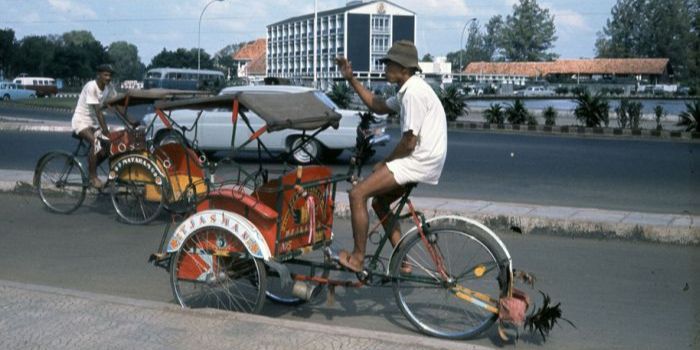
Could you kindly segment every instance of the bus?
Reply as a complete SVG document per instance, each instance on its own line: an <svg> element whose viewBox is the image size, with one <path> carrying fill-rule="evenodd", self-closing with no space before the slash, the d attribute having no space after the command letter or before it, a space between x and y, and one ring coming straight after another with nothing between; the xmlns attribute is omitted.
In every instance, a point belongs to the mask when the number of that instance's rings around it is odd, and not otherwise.
<svg viewBox="0 0 700 350"><path fill-rule="evenodd" d="M144 78L143 85L144 89L157 88L184 90L207 90L218 91L225 86L224 81L224 75L221 71L209 70L185 69L181 68L169 68L152 68L147 71Z"/></svg>
<svg viewBox="0 0 700 350"><path fill-rule="evenodd" d="M56 95L58 91L56 84L55 79L46 77L30 77L22 75L13 80L13 84L14 83L22 87L22 88L35 91L37 97L50 97Z"/></svg>

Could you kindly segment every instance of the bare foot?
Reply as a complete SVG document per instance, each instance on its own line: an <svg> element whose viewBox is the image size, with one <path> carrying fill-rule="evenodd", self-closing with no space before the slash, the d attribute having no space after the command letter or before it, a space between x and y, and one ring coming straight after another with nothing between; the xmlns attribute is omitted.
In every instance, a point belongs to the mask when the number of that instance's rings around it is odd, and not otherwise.
<svg viewBox="0 0 700 350"><path fill-rule="evenodd" d="M354 272L361 272L363 269L363 261L356 258L348 252L343 250L338 253L339 259L338 263L344 267Z"/></svg>
<svg viewBox="0 0 700 350"><path fill-rule="evenodd" d="M90 179L90 186L91 186L97 189L102 189L104 185L102 181L98 178L96 177Z"/></svg>

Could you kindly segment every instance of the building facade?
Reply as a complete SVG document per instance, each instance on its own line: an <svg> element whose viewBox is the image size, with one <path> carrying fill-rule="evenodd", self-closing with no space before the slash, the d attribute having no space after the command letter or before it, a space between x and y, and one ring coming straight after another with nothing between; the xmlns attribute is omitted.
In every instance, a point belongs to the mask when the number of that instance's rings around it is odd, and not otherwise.
<svg viewBox="0 0 700 350"><path fill-rule="evenodd" d="M394 41L407 40L415 42L416 24L416 17L414 13L388 1L350 1L345 7L317 13L316 47L318 53L314 55L314 13L287 19L267 26L267 76L287 79L295 84L311 86L314 79L314 57L316 61L316 75L319 88L325 89L335 81L340 80L341 76L335 64L335 58L340 56L347 57L351 62L356 75L370 83L374 80L383 79L383 65L376 61L384 56Z"/></svg>

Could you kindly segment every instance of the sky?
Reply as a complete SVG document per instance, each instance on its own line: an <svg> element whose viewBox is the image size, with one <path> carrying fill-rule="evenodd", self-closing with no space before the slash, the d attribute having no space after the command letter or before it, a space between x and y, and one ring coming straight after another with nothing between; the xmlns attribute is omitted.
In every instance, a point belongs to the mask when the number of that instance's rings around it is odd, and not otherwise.
<svg viewBox="0 0 700 350"><path fill-rule="evenodd" d="M31 35L61 34L73 30L88 30L105 46L116 41L127 41L137 46L141 60L146 64L162 49L193 48L198 47L198 32L201 33L201 48L211 55L229 44L265 38L267 25L292 17L312 13L314 9L314 0L227 0L212 3L203 14L200 32L198 28L200 14L210 0L102 0L98 1L62 0L0 0L0 28L13 28L18 39ZM417 17L416 45L420 56L429 53L434 56L442 56L459 49L465 23L474 17L483 27L494 14L505 16L512 13L512 6L519 0L392 0L391 2L415 12ZM593 58L596 32L601 31L616 0L538 0L540 7L547 8L555 17L558 39L553 50L563 58ZM318 0L318 12L343 7L347 0Z"/></svg>

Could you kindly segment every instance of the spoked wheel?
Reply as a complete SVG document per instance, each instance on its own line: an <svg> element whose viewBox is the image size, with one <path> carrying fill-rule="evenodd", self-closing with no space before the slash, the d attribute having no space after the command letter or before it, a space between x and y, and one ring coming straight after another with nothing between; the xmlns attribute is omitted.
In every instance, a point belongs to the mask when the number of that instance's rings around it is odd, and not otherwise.
<svg viewBox="0 0 700 350"><path fill-rule="evenodd" d="M498 297L506 293L510 277L507 254L484 229L468 222L446 219L431 223L426 239L421 238L417 231L405 238L391 262L391 272L394 292L398 306L410 322L422 332L432 336L453 339L463 339L475 337L490 327L497 318L496 310ZM470 298L491 305L491 311L466 300ZM443 266L444 275L437 266ZM442 264L436 264L435 260L442 260Z"/></svg>
<svg viewBox="0 0 700 350"><path fill-rule="evenodd" d="M138 163L132 163L120 169L111 182L111 197L114 208L121 219L130 224L145 224L156 218L162 210L164 198L163 191L163 179L159 176L155 175L147 168L143 165Z"/></svg>
<svg viewBox="0 0 700 350"><path fill-rule="evenodd" d="M258 259L249 254L240 240L230 232L217 227L205 227L195 232L184 241L181 247L174 255L174 259L171 263L171 285L175 299L184 307L195 308L216 308L226 310L251 313L259 313L263 306L266 287L266 274L264 264Z"/></svg>
<svg viewBox="0 0 700 350"><path fill-rule="evenodd" d="M52 153L43 158L37 166L34 179L34 185L37 190L42 201L48 209L54 212L66 214L70 213L77 209L84 201L88 185L88 180L84 170L76 158L70 155L62 153Z"/></svg>
<svg viewBox="0 0 700 350"><path fill-rule="evenodd" d="M287 288L282 288L279 276L276 271L270 271L268 275L268 281L266 294L267 298L274 302L289 305L298 305L312 300L321 294L325 285L312 281L305 281L306 285L313 291L309 299L301 298L293 295L291 287ZM330 261L320 250L313 254L319 254L319 257L311 255L308 257L308 261L312 261L317 263L322 266L314 266L290 263L285 265L289 270L292 276L296 274L304 276L318 277L326 279L329 275L330 270L328 266L330 266Z"/></svg>

